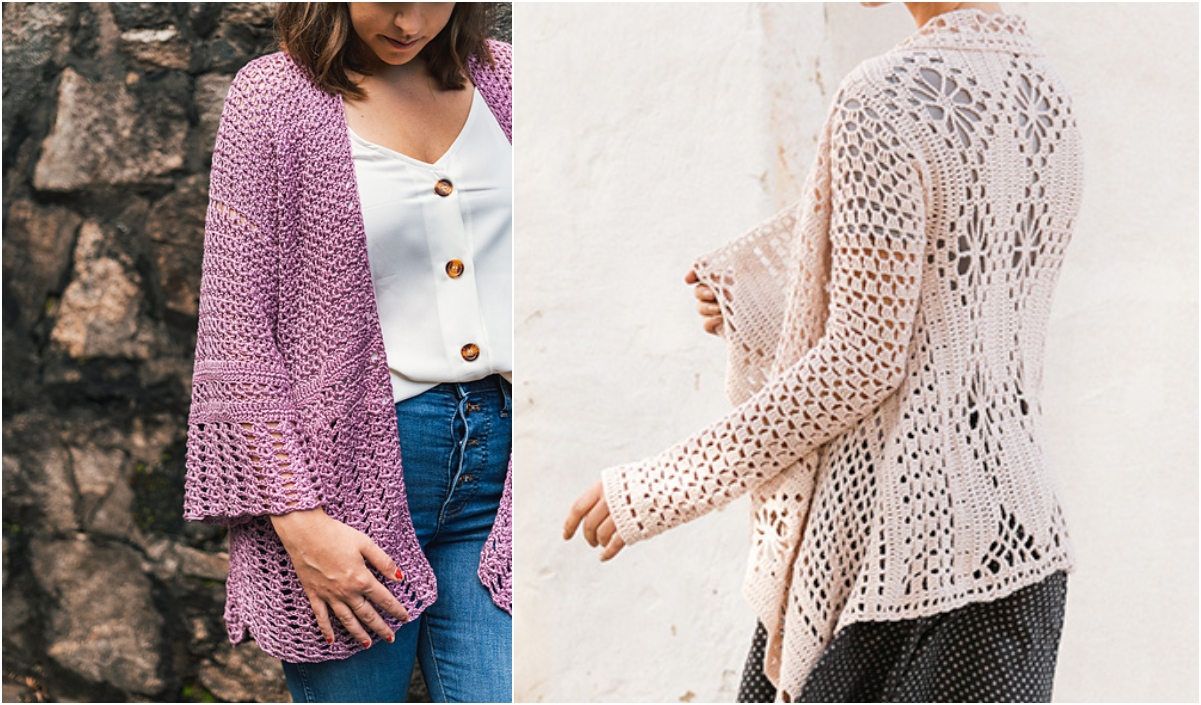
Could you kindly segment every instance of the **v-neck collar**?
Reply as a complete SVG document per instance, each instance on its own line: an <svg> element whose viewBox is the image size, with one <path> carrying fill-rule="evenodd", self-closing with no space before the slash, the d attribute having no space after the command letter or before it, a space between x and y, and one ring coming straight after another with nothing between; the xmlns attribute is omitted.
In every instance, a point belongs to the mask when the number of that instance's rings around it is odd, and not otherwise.
<svg viewBox="0 0 1201 705"><path fill-rule="evenodd" d="M465 136L478 119L477 114L480 109L479 105L482 101L482 97L477 87L472 87L472 100L467 118L455 139L443 154L432 163L423 161L367 140L353 130L345 119L345 107L340 95L340 106L343 111L343 118L346 123L347 132L350 138L363 146L392 158L398 159L416 166L436 170L442 168L464 140Z"/></svg>

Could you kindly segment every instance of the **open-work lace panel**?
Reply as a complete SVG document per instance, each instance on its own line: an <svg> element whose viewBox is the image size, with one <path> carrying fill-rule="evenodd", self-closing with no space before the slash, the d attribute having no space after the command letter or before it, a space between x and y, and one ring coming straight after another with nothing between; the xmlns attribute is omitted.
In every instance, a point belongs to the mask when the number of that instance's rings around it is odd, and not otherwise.
<svg viewBox="0 0 1201 705"><path fill-rule="evenodd" d="M785 700L796 694L820 652L841 626L860 620L893 620L929 615L974 601L999 598L1073 563L1067 531L1041 437L1041 370L1051 297L1079 207L1083 183L1080 136L1067 91L1027 34L1021 18L991 19L974 10L949 12L892 51L862 64L842 83L819 141L818 155L798 203L696 263L701 280L718 292L729 349L728 391L735 407L723 418L654 457L604 470L605 495L626 544L651 537L750 493L754 526L744 594L769 631L766 670Z"/></svg>
<svg viewBox="0 0 1201 705"><path fill-rule="evenodd" d="M415 536L405 495L395 409L372 283L344 111L338 96L325 93L286 54L279 52L250 61L234 78L224 105L213 156L188 438L184 517L229 525L230 561L226 623L235 644L251 633L261 648L272 656L298 663L345 658L363 647L335 620L336 642L326 644L287 553L272 526L270 516L318 507L334 518L366 534L397 563L405 578L399 582L376 575L415 617L437 597L434 576ZM509 493L481 557L480 576L498 604L507 611L511 604L511 497ZM511 130L510 51L507 45L489 43L496 64L471 60L468 72L507 134ZM394 629L400 624L384 613Z"/></svg>

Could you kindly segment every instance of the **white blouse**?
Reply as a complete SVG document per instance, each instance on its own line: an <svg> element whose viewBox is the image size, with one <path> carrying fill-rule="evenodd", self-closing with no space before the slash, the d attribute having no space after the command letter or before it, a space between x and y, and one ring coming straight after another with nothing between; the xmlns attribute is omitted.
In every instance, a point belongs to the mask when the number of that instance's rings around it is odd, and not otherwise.
<svg viewBox="0 0 1201 705"><path fill-rule="evenodd" d="M367 141L348 128L367 241L369 260L395 401L410 398L443 382L465 382L512 371L512 147L477 89L465 125L448 151L432 165Z"/></svg>

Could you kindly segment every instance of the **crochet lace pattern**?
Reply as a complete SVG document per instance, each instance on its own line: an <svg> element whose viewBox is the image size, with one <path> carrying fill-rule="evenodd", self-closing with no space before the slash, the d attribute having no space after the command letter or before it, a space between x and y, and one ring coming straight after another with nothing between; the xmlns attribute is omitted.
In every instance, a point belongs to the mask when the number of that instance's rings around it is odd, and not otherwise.
<svg viewBox="0 0 1201 705"><path fill-rule="evenodd" d="M1069 93L1018 17L970 9L940 14L888 53L862 63L842 82L830 110L800 202L695 263L699 277L718 294L728 346L727 391L736 408L713 424L654 457L603 471L606 498L623 541L634 544L750 493L753 531L744 594L769 632L766 672L785 701L798 694L817 657L841 627L857 621L912 619L1007 595L1060 569L1072 570L1073 553L1043 444L1040 400L1045 339L1052 295L1083 195L1083 148Z"/></svg>
<svg viewBox="0 0 1201 705"><path fill-rule="evenodd" d="M396 415L371 276L342 98L322 90L285 52L277 52L250 61L234 77L226 99L213 152L187 450L184 518L229 525L230 567L225 615L230 641L240 643L249 632L266 654L297 663L344 658L364 648L334 619L335 643L326 644L288 554L273 529L269 516L323 506L327 514L369 535L405 574L402 581L386 580L372 569L414 617L437 598L435 578L415 536L405 497ZM511 493L507 491L481 558L480 575L499 607L511 611ZM511 46L491 41L488 46L496 64L471 60L468 73L511 141ZM393 630L399 621L384 615Z"/></svg>

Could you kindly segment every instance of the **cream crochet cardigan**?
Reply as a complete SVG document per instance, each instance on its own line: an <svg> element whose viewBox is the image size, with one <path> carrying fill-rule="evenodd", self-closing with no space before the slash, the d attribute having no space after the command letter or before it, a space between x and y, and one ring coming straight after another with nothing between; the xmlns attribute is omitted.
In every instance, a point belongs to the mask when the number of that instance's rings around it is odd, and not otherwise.
<svg viewBox="0 0 1201 705"><path fill-rule="evenodd" d="M842 83L832 106L800 202L696 263L701 279L719 293L729 351L727 390L736 408L713 424L652 458L603 471L605 494L619 533L627 544L648 538L750 493L754 531L743 593L769 632L766 671L784 701L798 693L817 658L838 630L855 621L912 619L1009 594L1073 563L1072 550L1044 447L1040 400L1044 345L1052 294L1080 205L1083 186L1081 140L1069 93L1017 15L992 15L971 8L939 15L888 53L860 64Z"/></svg>

